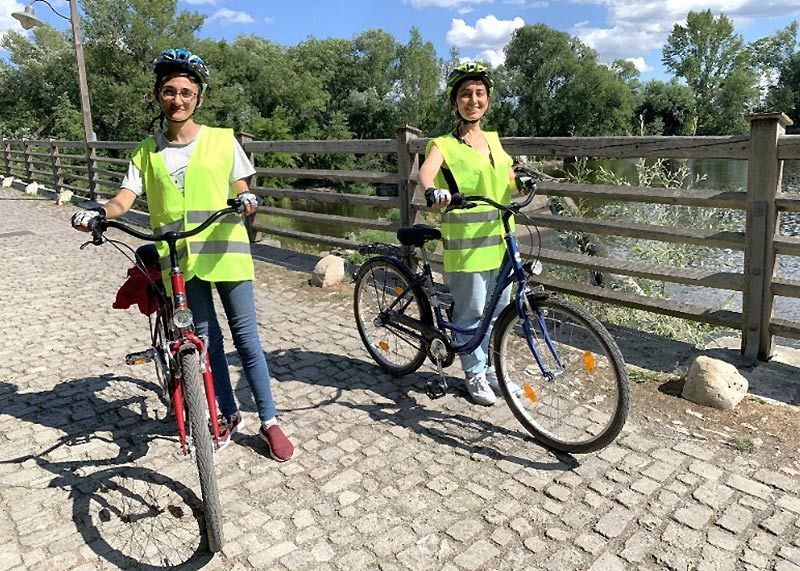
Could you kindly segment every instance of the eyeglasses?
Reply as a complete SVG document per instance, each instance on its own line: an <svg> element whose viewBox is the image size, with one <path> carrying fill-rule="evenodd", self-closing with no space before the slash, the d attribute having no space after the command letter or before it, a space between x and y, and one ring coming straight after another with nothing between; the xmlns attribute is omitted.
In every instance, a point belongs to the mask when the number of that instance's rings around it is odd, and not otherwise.
<svg viewBox="0 0 800 571"><path fill-rule="evenodd" d="M183 101L189 101L193 99L197 94L197 93L185 88L178 91L172 88L167 87L160 90L160 94L162 98L169 99L174 99L179 95Z"/></svg>

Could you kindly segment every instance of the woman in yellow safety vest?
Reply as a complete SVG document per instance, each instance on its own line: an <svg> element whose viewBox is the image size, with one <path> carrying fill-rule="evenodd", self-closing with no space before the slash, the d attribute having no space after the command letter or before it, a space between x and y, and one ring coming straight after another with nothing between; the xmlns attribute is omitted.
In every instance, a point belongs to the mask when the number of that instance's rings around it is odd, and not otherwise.
<svg viewBox="0 0 800 571"><path fill-rule="evenodd" d="M248 183L255 170L230 129L213 128L196 123L193 115L203 102L210 75L203 59L183 49L171 49L161 52L152 64L155 77L154 96L160 107L161 132L148 137L135 148L119 193L98 209L79 212L72 219L73 226L85 230L93 217L119 218L129 210L138 196L146 195L152 230L156 232L189 230L199 225L213 212L226 207L227 199L238 195L244 203L247 215L253 213L258 205L258 197L248 191ZM211 288L216 288L224 308L235 346L241 359L244 372L253 393L261 423L259 434L267 444L271 456L278 461L288 460L293 455L293 446L277 424L276 408L271 391L268 365L259 339L253 291L254 271L247 232L239 216L223 217L196 237L178 244L181 269L185 275L187 294L197 333L208 337L208 351L220 413L221 448L228 444L232 434L243 428L243 419L234 397L221 331L214 307ZM168 252L165 244L159 243L159 254L168 268Z"/></svg>
<svg viewBox="0 0 800 571"><path fill-rule="evenodd" d="M516 180L511 158L503 149L496 132L484 132L479 124L490 104L494 84L490 71L480 63L466 63L458 66L448 75L446 87L451 107L459 120L452 133L429 140L426 150L426 158L419 170L418 189L432 199L434 209L444 209L450 204L452 193L459 192L468 195L482 195L504 204L509 204ZM454 299L453 321L458 327L472 329L477 326L498 274L505 251L501 212L489 205L478 203L475 208L454 210L443 214L441 230L443 238L445 277ZM488 348L491 331L490 327L482 343L472 354L460 355L467 389L474 402L487 406L493 404L500 390L494 367L488 367ZM491 323L493 325L500 310L508 304L511 292L509 287L502 294ZM457 341L464 342L469 335L456 334Z"/></svg>

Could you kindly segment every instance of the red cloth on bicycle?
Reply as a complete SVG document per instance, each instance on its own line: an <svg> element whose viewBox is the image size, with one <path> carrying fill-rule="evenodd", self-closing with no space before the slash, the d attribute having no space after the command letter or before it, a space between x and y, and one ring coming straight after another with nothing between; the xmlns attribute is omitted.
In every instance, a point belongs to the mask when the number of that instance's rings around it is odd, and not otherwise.
<svg viewBox="0 0 800 571"><path fill-rule="evenodd" d="M116 298L112 305L112 308L119 309L127 309L136 304L140 312L145 315L149 315L156 311L157 307L157 303L152 293L150 285L152 279L157 285L161 279L161 272L159 266L150 266L148 268L149 278L139 267L133 267L128 270L128 277L117 292Z"/></svg>

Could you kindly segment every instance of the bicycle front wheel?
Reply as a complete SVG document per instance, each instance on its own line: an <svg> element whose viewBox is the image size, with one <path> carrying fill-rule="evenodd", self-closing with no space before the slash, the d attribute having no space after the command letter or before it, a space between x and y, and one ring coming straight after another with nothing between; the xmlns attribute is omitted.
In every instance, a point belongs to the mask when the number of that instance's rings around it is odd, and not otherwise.
<svg viewBox="0 0 800 571"><path fill-rule="evenodd" d="M196 462L201 489L209 550L214 553L222 549L223 539L220 502L214 463L214 451L207 416L208 408L202 387L202 379L197 352L190 351L182 353L180 360L183 377L183 388L185 404L191 434L193 453Z"/></svg>
<svg viewBox="0 0 800 571"><path fill-rule="evenodd" d="M397 298L413 283L413 278L407 269L400 263L390 258L377 257L369 260L362 265L357 275L354 291L354 314L358 331L363 342L371 357L385 370L394 375L404 375L416 371L424 362L426 355L425 346L420 334L398 324L381 322L379 316L397 300L393 309L403 315L428 324L432 323L432 315L430 306L420 288L410 289L401 299Z"/></svg>
<svg viewBox="0 0 800 571"><path fill-rule="evenodd" d="M537 440L549 448L570 453L584 453L599 450L614 440L624 425L629 410L630 389L624 361L615 341L600 322L578 307L556 300L538 300L533 295L528 298L533 314L526 305L521 318L514 303L506 307L498 319L493 341L493 356L502 392L514 415Z"/></svg>

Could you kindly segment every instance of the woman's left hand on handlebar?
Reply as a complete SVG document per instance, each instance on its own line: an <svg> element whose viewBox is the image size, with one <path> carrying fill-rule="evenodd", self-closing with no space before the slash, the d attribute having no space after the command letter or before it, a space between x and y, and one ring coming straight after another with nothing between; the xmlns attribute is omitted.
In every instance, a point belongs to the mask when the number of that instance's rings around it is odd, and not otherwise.
<svg viewBox="0 0 800 571"><path fill-rule="evenodd" d="M97 210L83 210L85 211L80 211L74 214L71 219L71 225L75 228L82 231L87 232L89 231L89 224L91 220L101 217L102 213Z"/></svg>
<svg viewBox="0 0 800 571"><path fill-rule="evenodd" d="M255 213L260 203L258 196L252 193L248 192L243 192L237 196L241 201L243 209L243 213L249 215Z"/></svg>

